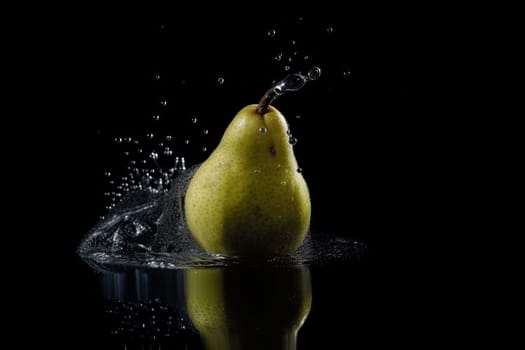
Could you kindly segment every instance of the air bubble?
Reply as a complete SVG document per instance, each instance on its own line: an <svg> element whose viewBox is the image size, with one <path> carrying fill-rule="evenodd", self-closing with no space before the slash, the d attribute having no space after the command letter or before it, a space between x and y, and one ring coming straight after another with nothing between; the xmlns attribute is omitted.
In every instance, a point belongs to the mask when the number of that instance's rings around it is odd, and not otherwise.
<svg viewBox="0 0 525 350"><path fill-rule="evenodd" d="M116 137L114 140L115 143L120 144L122 143L123 139L119 137Z"/></svg>
<svg viewBox="0 0 525 350"><path fill-rule="evenodd" d="M130 152L129 151L125 151L124 154L126 157L130 155Z"/></svg>
<svg viewBox="0 0 525 350"><path fill-rule="evenodd" d="M302 173L303 171L303 169L302 168L298 168L297 171L298 173Z"/></svg>
<svg viewBox="0 0 525 350"><path fill-rule="evenodd" d="M285 72L286 71L290 70L291 67L288 65L287 64L284 68Z"/></svg>
<svg viewBox="0 0 525 350"><path fill-rule="evenodd" d="M155 74L154 77L155 80L160 80L160 78L161 78L159 74Z"/></svg>
<svg viewBox="0 0 525 350"><path fill-rule="evenodd" d="M207 147L205 145L203 148L202 146L202 151L205 152L207 151Z"/></svg>
<svg viewBox="0 0 525 350"><path fill-rule="evenodd" d="M282 58L282 53L278 53L280 54L277 54L274 58L276 61L280 61Z"/></svg>
<svg viewBox="0 0 525 350"><path fill-rule="evenodd" d="M164 100L160 102L161 106L166 107L168 103L167 100Z"/></svg>
<svg viewBox="0 0 525 350"><path fill-rule="evenodd" d="M224 78L220 77L217 79L218 83L222 85L224 82Z"/></svg>
<svg viewBox="0 0 525 350"><path fill-rule="evenodd" d="M328 33L332 33L334 30L334 28L330 26L326 28L326 32Z"/></svg>
<svg viewBox="0 0 525 350"><path fill-rule="evenodd" d="M184 139L184 144L188 145L190 142L189 138L188 140L187 138L185 141Z"/></svg>
<svg viewBox="0 0 525 350"><path fill-rule="evenodd" d="M209 132L209 130L205 129L203 130L203 134L207 135Z"/></svg>
<svg viewBox="0 0 525 350"><path fill-rule="evenodd" d="M269 130L265 127L262 127L258 129L259 133L264 134Z"/></svg>
<svg viewBox="0 0 525 350"><path fill-rule="evenodd" d="M307 55L306 55L302 58L306 61L309 60L309 56Z"/></svg>
<svg viewBox="0 0 525 350"><path fill-rule="evenodd" d="M171 156L173 154L172 150L168 147L167 146L164 150L164 155L169 156Z"/></svg>
<svg viewBox="0 0 525 350"><path fill-rule="evenodd" d="M268 29L267 35L270 37L274 37L276 34L276 30L274 29L270 29L269 31Z"/></svg>
<svg viewBox="0 0 525 350"><path fill-rule="evenodd" d="M191 119L192 123L195 123L193 124L197 123L198 120L197 117L194 117Z"/></svg>
<svg viewBox="0 0 525 350"><path fill-rule="evenodd" d="M348 70L348 71L343 72L343 77L346 78L350 78L351 76L351 71Z"/></svg>
<svg viewBox="0 0 525 350"><path fill-rule="evenodd" d="M165 139L167 140L165 141L171 141L172 140L172 136L171 135L167 135Z"/></svg>
<svg viewBox="0 0 525 350"><path fill-rule="evenodd" d="M153 115L152 119L156 121L160 120L160 115Z"/></svg>
<svg viewBox="0 0 525 350"><path fill-rule="evenodd" d="M111 172L107 171L103 174L107 177L110 177L111 176Z"/></svg>
<svg viewBox="0 0 525 350"><path fill-rule="evenodd" d="M301 118L301 115L295 115L297 116L294 118L299 119Z"/></svg>
<svg viewBox="0 0 525 350"><path fill-rule="evenodd" d="M152 139L154 138L154 134L153 133L150 133L146 134L146 137L151 140Z"/></svg>

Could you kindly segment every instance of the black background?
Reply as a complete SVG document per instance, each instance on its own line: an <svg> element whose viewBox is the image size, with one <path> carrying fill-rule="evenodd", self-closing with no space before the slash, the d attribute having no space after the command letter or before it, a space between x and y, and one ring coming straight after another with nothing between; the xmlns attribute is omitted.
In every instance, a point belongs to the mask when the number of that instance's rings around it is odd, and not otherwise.
<svg viewBox="0 0 525 350"><path fill-rule="evenodd" d="M318 65L323 72L320 80L307 85L303 90L284 96L274 104L290 121L292 131L299 140L295 152L311 191L313 211L312 226L320 230L342 234L365 243L369 248L367 258L347 266L319 269L313 281L330 287L314 289L314 309L302 331L300 346L323 344L363 347L385 340L404 344L429 330L422 321L435 305L421 296L427 287L427 276L421 272L427 249L442 230L440 201L446 190L447 171L439 167L442 152L449 146L441 139L449 121L443 113L445 101L456 98L457 85L448 82L447 53L435 49L437 29L430 25L432 13L423 9L415 15L409 8L351 8L347 10L318 8L284 11L262 8L239 15L226 11L169 11L159 8L157 13L133 17L76 12L34 29L36 69L41 77L34 88L42 93L43 107L50 107L45 117L35 116L32 130L38 135L33 149L41 150L33 166L43 174L39 181L50 185L36 200L43 218L37 222L46 234L35 234L35 248L46 272L33 267L28 275L18 276L24 284L23 294L33 312L29 328L50 341L103 348L105 336L96 275L74 254L79 241L105 211L107 182L103 171L121 168L122 150L111 141L117 136L142 135L150 128L159 134L175 127L180 134L192 131L189 121L195 110L210 134L203 142L211 150L235 113L246 104L256 103L274 79L282 79L287 73L271 59L278 51L275 40L288 48L288 40L296 40L310 57L309 63L292 65L291 73ZM204 160L206 155L197 148L183 149L188 165ZM158 111L162 115L160 127L150 119ZM277 29L276 40L265 35L270 28ZM158 102L166 97L169 107L161 109ZM226 78L223 85L216 84L218 75ZM349 70L352 78L343 78L343 72ZM334 33L325 32L330 25ZM159 82L152 77L160 73Z"/></svg>

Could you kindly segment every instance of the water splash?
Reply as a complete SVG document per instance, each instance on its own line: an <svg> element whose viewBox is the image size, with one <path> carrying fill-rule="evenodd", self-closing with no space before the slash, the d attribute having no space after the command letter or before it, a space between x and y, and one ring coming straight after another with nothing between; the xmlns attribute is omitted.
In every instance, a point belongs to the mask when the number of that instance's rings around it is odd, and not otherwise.
<svg viewBox="0 0 525 350"><path fill-rule="evenodd" d="M292 255L264 257L255 260L236 256L227 257L222 255L206 253L193 239L184 219L184 197L190 181L200 165L194 166L186 171L184 157L176 157L175 165L171 172L172 180L169 192L156 191L153 185L152 176L148 173L144 178L144 189L127 193L118 204L113 205L106 217L102 220L84 237L77 250L78 254L89 263L175 269L193 267L229 266L251 262L270 264L297 264L347 261L361 257L366 252L366 246L351 239L317 231L309 232L301 248Z"/></svg>
<svg viewBox="0 0 525 350"><path fill-rule="evenodd" d="M257 113L262 115L266 113L270 104L278 97L289 91L296 91L302 88L307 82L316 80L320 77L321 73L321 69L318 67L313 67L304 74L300 73L292 74L287 76L283 79L272 86L265 94L262 98L257 108Z"/></svg>

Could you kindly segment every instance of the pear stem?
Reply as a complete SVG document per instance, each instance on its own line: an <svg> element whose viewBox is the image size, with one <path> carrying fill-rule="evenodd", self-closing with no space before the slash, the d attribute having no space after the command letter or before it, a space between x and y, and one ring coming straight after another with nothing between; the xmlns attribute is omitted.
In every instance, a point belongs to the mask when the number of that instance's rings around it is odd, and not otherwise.
<svg viewBox="0 0 525 350"><path fill-rule="evenodd" d="M268 89L259 102L257 107L256 108L256 113L262 116L263 115L268 112L268 108L271 103L275 98L277 95L273 86L272 88Z"/></svg>

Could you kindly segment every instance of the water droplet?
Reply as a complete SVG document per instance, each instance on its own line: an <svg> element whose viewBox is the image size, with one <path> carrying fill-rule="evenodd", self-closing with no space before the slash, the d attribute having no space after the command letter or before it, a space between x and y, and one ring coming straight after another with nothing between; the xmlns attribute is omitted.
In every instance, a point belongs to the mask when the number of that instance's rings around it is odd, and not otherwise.
<svg viewBox="0 0 525 350"><path fill-rule="evenodd" d="M118 137L117 136L114 140L115 143L120 144L121 144L123 140L121 139L123 138Z"/></svg>
<svg viewBox="0 0 525 350"><path fill-rule="evenodd" d="M172 140L172 136L171 135L167 135L165 139L167 140L165 141L171 141Z"/></svg>
<svg viewBox="0 0 525 350"><path fill-rule="evenodd" d="M293 137L289 137L289 143L293 146L295 146L296 145L298 141L297 138Z"/></svg>
<svg viewBox="0 0 525 350"><path fill-rule="evenodd" d="M343 73L343 77L346 78L350 78L351 76L351 71L349 70L344 72Z"/></svg>
<svg viewBox="0 0 525 350"><path fill-rule="evenodd" d="M287 64L284 68L285 72L286 71L290 70L291 67L288 65Z"/></svg>
<svg viewBox="0 0 525 350"><path fill-rule="evenodd" d="M258 129L259 133L264 134L269 130L265 127L262 127Z"/></svg>
<svg viewBox="0 0 525 350"><path fill-rule="evenodd" d="M157 189L160 190L162 189L163 181L161 178L158 178L154 180L154 184ZM154 311L154 309L151 310Z"/></svg>
<svg viewBox="0 0 525 350"><path fill-rule="evenodd" d="M218 83L222 85L224 82L224 78L220 77L217 79Z"/></svg>
<svg viewBox="0 0 525 350"><path fill-rule="evenodd" d="M151 140L152 139L154 138L154 134L153 133L150 133L146 134L146 137Z"/></svg>
<svg viewBox="0 0 525 350"><path fill-rule="evenodd" d="M195 123L193 124L197 123L198 120L197 117L194 117L191 119L192 123Z"/></svg>
<svg viewBox="0 0 525 350"><path fill-rule="evenodd" d="M153 115L153 120L157 121L160 120L160 115Z"/></svg>
<svg viewBox="0 0 525 350"><path fill-rule="evenodd" d="M318 67L314 67L310 69L307 74L309 80L316 80L320 77L321 73L321 69Z"/></svg>
<svg viewBox="0 0 525 350"><path fill-rule="evenodd" d="M270 29L269 31L268 29L267 35L270 37L274 37L276 34L276 30L274 29Z"/></svg>
<svg viewBox="0 0 525 350"><path fill-rule="evenodd" d="M185 163L185 158L183 157L176 157L175 162L175 170L180 171L178 172L186 170Z"/></svg>
<svg viewBox="0 0 525 350"><path fill-rule="evenodd" d="M107 177L110 177L111 176L111 172L107 171L103 174Z"/></svg>
<svg viewBox="0 0 525 350"><path fill-rule="evenodd" d="M184 139L184 142L186 145L190 143L190 140L186 139L185 141Z"/></svg>
<svg viewBox="0 0 525 350"><path fill-rule="evenodd" d="M278 53L280 54L277 54L274 58L276 61L280 61L282 58L282 53Z"/></svg>
<svg viewBox="0 0 525 350"><path fill-rule="evenodd" d="M160 80L160 78L161 78L159 74L155 74L154 77L155 80Z"/></svg>
<svg viewBox="0 0 525 350"><path fill-rule="evenodd" d="M334 28L330 26L326 28L326 32L328 33L332 33L334 30Z"/></svg>

